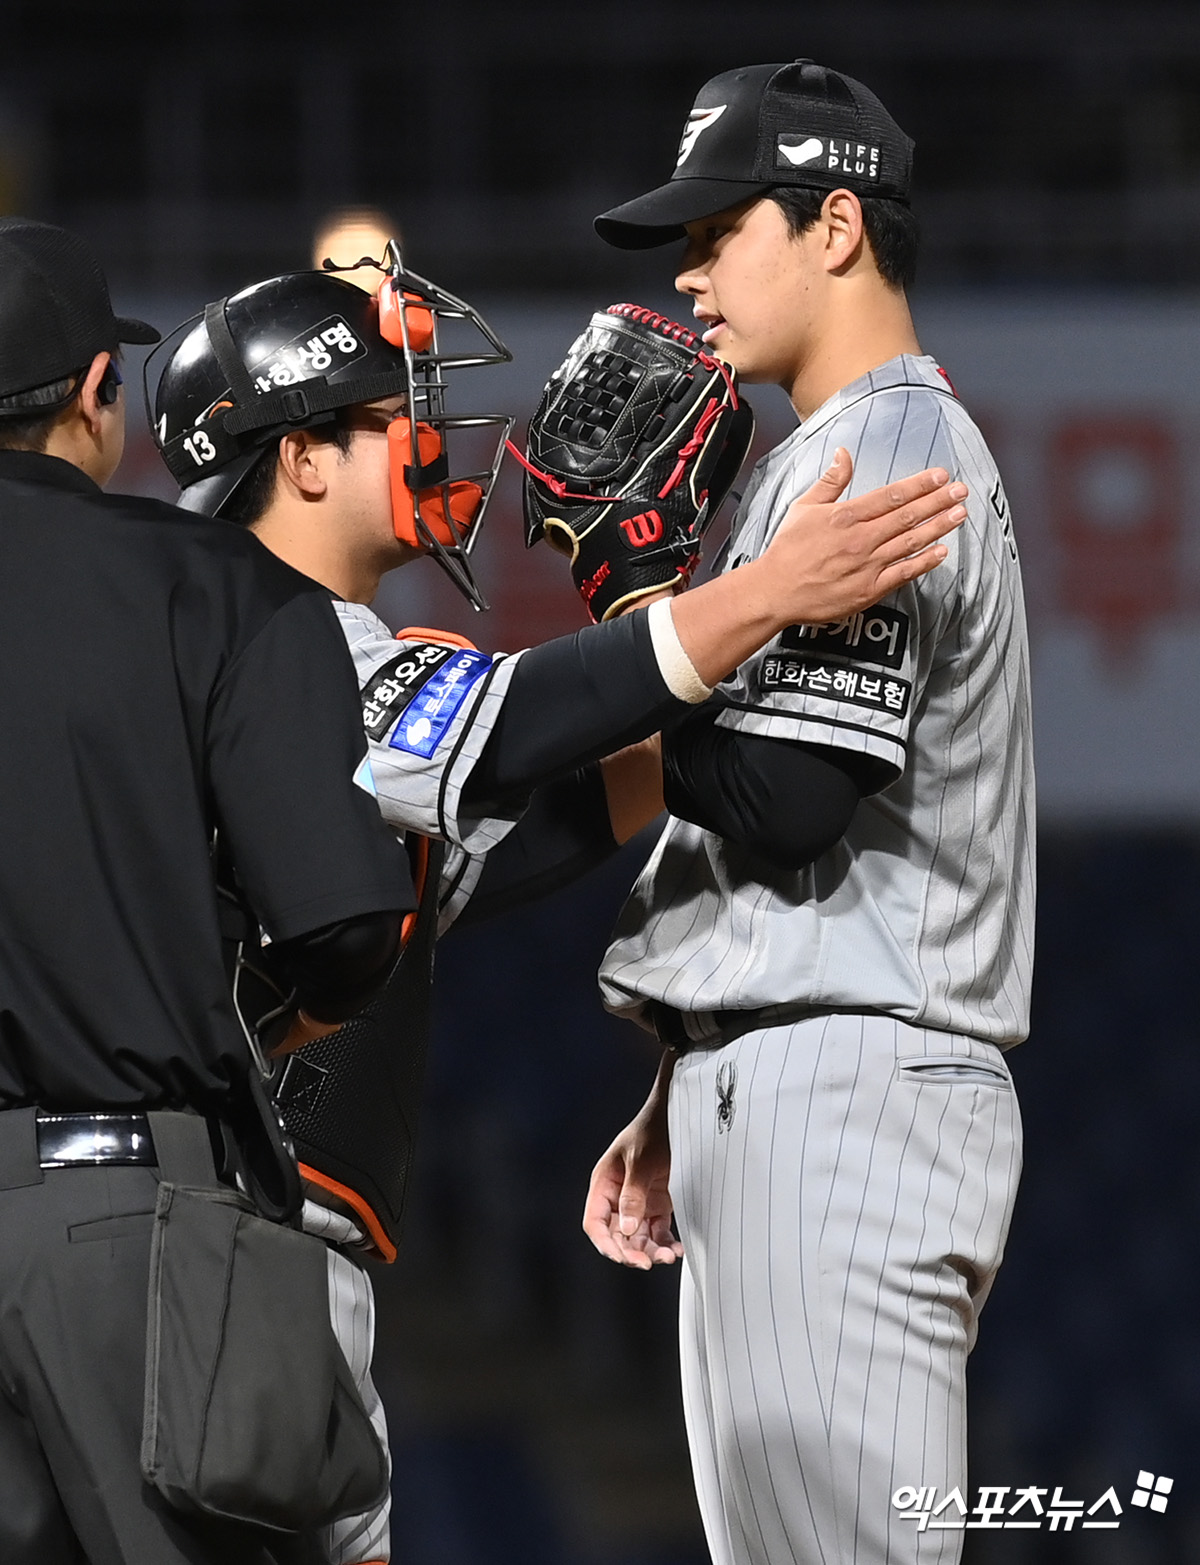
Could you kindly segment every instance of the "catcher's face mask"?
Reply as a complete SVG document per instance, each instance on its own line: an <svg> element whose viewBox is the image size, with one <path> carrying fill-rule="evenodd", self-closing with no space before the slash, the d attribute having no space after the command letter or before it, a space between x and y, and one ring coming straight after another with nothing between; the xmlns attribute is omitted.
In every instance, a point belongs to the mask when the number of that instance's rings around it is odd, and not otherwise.
<svg viewBox="0 0 1200 1565"><path fill-rule="evenodd" d="M380 335L404 355L409 390L406 413L391 420L388 431L392 521L397 538L408 545L427 548L476 609L488 607L473 574L470 560L514 420L502 415L449 415L445 408L445 370L507 361L512 356L473 308L403 269L399 251L393 240L388 247L389 268L378 289ZM496 434L485 466L452 476L448 446L455 431L494 429ZM449 352L439 340L446 321L465 321L482 333L492 352L469 354Z"/></svg>

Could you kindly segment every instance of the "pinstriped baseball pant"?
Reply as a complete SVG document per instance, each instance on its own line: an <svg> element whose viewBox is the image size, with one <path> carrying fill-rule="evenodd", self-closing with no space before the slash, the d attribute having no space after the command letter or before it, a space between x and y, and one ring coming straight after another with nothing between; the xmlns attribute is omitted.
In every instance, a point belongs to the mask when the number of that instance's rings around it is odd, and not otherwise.
<svg viewBox="0 0 1200 1565"><path fill-rule="evenodd" d="M375 1332L374 1292L369 1278L361 1266L332 1244L328 1249L328 1279L331 1317L336 1335L366 1409L386 1453L388 1446L386 1415L370 1374ZM376 1511L340 1520L327 1530L326 1539L331 1565L365 1565L369 1562L390 1561L390 1495Z"/></svg>
<svg viewBox="0 0 1200 1565"><path fill-rule="evenodd" d="M965 1370L978 1316L1002 1257L1020 1166L1021 1130L1011 1079L998 1048L969 1038L919 1029L881 1017L836 1015L748 1032L723 1048L690 1052L676 1066L671 1093L672 1192L685 1254L681 1307L681 1351L685 1411L699 1501L714 1565L954 1565L964 1534L902 1520L890 1499L901 1486L936 1485L938 1502L958 1486L968 1503L965 1442Z"/></svg>

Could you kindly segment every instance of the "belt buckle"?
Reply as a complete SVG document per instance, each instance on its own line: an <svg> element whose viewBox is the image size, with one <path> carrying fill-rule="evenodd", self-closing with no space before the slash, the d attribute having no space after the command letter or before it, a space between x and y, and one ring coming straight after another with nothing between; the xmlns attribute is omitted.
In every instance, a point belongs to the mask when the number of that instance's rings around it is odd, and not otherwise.
<svg viewBox="0 0 1200 1565"><path fill-rule="evenodd" d="M39 1115L36 1122L39 1160L42 1169L82 1166L152 1166L157 1160L146 1116L142 1114L116 1113Z"/></svg>

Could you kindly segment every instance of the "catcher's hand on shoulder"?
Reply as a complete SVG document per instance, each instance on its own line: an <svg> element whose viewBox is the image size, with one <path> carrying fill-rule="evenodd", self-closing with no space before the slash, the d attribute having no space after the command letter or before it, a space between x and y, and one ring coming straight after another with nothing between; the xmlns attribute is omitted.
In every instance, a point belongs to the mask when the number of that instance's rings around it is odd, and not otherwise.
<svg viewBox="0 0 1200 1565"><path fill-rule="evenodd" d="M529 428L525 457L511 448L525 467L524 510L528 546L543 538L570 557L573 579L594 621L608 619L641 597L686 584L699 560L702 534L725 497L747 453L753 433L753 414L738 390L735 371L707 352L701 339L689 329L638 305L618 304L596 314L549 381Z"/></svg>
<svg viewBox="0 0 1200 1565"><path fill-rule="evenodd" d="M772 561L772 578L787 601L787 611L804 623L830 623L872 605L891 592L935 568L947 556L947 547L937 541L960 526L967 517L967 487L940 468L929 469L845 501L840 498L853 476L853 462L845 448L838 448L830 468L805 494L792 503L762 559Z"/></svg>

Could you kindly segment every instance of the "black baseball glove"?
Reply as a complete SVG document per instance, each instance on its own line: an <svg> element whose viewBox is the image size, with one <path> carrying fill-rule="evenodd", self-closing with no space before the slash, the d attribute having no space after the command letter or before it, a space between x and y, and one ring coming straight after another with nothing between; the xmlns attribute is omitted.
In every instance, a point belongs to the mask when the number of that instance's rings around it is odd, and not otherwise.
<svg viewBox="0 0 1200 1565"><path fill-rule="evenodd" d="M525 458L524 511L528 546L543 538L571 558L572 577L594 621L607 619L640 597L687 583L699 559L702 535L728 491L748 451L754 428L752 412L737 390L735 371L705 351L703 342L692 330L633 304L615 304L596 314L551 378L529 428Z"/></svg>

